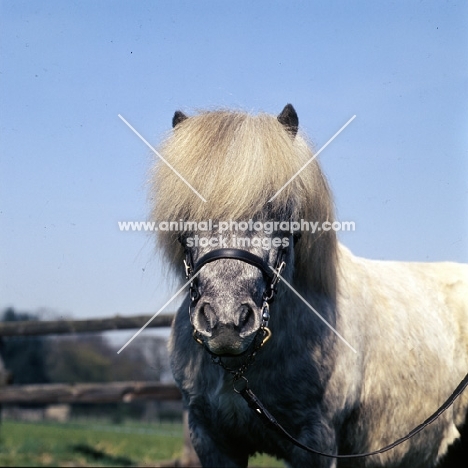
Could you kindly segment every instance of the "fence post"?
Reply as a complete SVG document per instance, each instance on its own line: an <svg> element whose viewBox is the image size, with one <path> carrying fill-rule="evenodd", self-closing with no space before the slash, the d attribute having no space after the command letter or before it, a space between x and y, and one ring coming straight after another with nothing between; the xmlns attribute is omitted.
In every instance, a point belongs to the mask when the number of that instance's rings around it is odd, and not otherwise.
<svg viewBox="0 0 468 468"><path fill-rule="evenodd" d="M188 411L184 409L183 414L184 440L184 445L181 457L178 466L183 467L201 467L201 464L191 442L190 437L190 432L188 424Z"/></svg>
<svg viewBox="0 0 468 468"><path fill-rule="evenodd" d="M8 384L9 381L11 377L11 373L6 370L1 354L0 355L0 388ZM2 421L2 414L3 406L4 405L0 404L0 424ZM0 338L0 350L2 341L1 336Z"/></svg>

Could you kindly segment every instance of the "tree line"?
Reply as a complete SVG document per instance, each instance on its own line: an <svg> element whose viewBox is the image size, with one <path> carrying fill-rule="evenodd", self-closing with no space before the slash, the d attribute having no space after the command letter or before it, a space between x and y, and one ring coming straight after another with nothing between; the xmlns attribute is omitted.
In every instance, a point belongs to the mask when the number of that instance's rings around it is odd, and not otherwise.
<svg viewBox="0 0 468 468"><path fill-rule="evenodd" d="M65 335L56 336L6 337L0 338L0 355L9 374L10 383L23 384L109 382L113 381L140 380L167 381L170 377L170 372L165 339L153 336L140 337L135 345L127 347L124 353L116 354L118 346L114 345L104 334L87 334ZM0 320L7 322L34 320L41 319L37 314L17 311L13 308L6 308L0 316Z"/></svg>

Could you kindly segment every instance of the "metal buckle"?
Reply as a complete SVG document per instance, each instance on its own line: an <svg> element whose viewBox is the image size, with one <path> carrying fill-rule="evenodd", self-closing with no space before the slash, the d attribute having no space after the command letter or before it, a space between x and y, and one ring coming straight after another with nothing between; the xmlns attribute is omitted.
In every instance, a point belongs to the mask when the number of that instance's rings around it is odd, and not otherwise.
<svg viewBox="0 0 468 468"><path fill-rule="evenodd" d="M285 260L284 262L283 260L277 270L277 276L279 276L282 272L286 264Z"/></svg>
<svg viewBox="0 0 468 468"><path fill-rule="evenodd" d="M270 317L269 305L267 301L264 301L262 307L262 327L268 327L268 324Z"/></svg>
<svg viewBox="0 0 468 468"><path fill-rule="evenodd" d="M271 282L271 287L273 288L279 283L280 279L280 275L282 272L286 264L285 261L282 261L278 268L274 270L274 276Z"/></svg>
<svg viewBox="0 0 468 468"><path fill-rule="evenodd" d="M267 327L262 327L261 329L265 332L265 336L264 336L262 341L259 347L260 348L264 346L267 341L271 338L272 334L271 330Z"/></svg>
<svg viewBox="0 0 468 468"><path fill-rule="evenodd" d="M194 335L192 335L194 339L198 344L203 345L204 345L204 344L201 338L199 338L199 334L194 328L193 334Z"/></svg>
<svg viewBox="0 0 468 468"><path fill-rule="evenodd" d="M187 280L190 278L191 274L191 268L189 264L185 258L183 261L185 269L185 276Z"/></svg>

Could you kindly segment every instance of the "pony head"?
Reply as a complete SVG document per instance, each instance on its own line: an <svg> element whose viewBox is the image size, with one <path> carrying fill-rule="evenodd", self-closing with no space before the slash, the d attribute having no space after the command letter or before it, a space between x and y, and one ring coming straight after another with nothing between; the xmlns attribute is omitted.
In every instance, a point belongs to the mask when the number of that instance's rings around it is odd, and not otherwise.
<svg viewBox="0 0 468 468"><path fill-rule="evenodd" d="M173 131L158 150L165 160L156 162L151 179L152 219L173 228L158 231L158 245L173 268L182 273L184 262L197 272L191 291L190 317L198 341L203 342L212 353L220 355L240 355L251 346L265 321L265 294L271 282L271 274L284 260L286 268L282 275L298 287L306 283L317 294L324 294L334 298L336 237L333 231L301 232L300 240L295 246L296 228L301 220L321 223L333 220L333 208L327 183L306 141L298 132L298 117L293 107L289 103L277 117L265 114L253 115L241 112L221 111L206 112L190 117L177 110L173 118ZM256 262L218 255L215 261L203 262L208 254L219 249L239 249L248 253Z"/></svg>
<svg viewBox="0 0 468 468"><path fill-rule="evenodd" d="M256 226L256 233L250 232L243 237L210 233L205 237L193 238L185 238L182 242L185 247L186 255L185 265L191 279L189 315L194 329L194 336L198 342L205 345L211 353L219 355L235 355L243 353L251 346L256 338L258 347L270 333L268 323L270 317L269 306L276 293L276 286L286 264L292 263L292 236L287 232L259 232L271 222L250 221L244 225ZM238 231L238 224L231 221L230 226ZM216 232L224 232L223 228L218 227Z"/></svg>

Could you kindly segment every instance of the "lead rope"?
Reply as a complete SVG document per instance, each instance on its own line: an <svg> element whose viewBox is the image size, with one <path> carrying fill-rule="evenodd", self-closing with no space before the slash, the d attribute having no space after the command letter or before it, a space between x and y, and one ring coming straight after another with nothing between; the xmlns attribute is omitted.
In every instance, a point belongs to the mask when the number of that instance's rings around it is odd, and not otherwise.
<svg viewBox="0 0 468 468"><path fill-rule="evenodd" d="M308 452L326 457L343 459L352 458L359 458L366 457L383 453L392 449L411 438L437 419L441 414L447 410L462 393L468 385L468 373L447 400L428 418L422 423L416 427L405 436L386 446L375 451L357 454L337 455L321 452L305 445L296 439L285 429L281 425L265 407L260 400L248 386L248 381L244 376L245 386L241 391L237 390L234 383L234 391L242 396L246 401L250 407L266 426L288 439L291 443Z"/></svg>
<svg viewBox="0 0 468 468"><path fill-rule="evenodd" d="M292 436L275 418L266 408L261 401L249 387L248 379L243 375L248 367L254 362L257 352L271 336L271 332L268 327L268 322L270 317L269 305L273 300L276 293L280 275L286 264L282 259L284 252L280 251L272 276L263 295L262 316L262 323L255 339L256 343L252 351L241 366L237 369L230 368L224 364L220 356L211 355L212 362L219 365L233 376L233 390L242 396L248 405L266 426L283 436L296 446L308 452L325 457L340 459L361 458L384 453L392 449L416 435L433 422L455 402L468 385L468 373L449 397L433 414L403 437L380 449L371 452L343 455L336 455L315 450L303 444ZM186 277L190 279L193 273L193 265L190 254L186 252L186 257L184 261ZM190 285L190 303L195 302L199 296L196 284L192 281ZM199 344L204 345L194 330L194 338ZM240 390L237 386L242 379L246 386ZM261 331L264 337L258 340ZM188 308L190 315L191 303Z"/></svg>
<svg viewBox="0 0 468 468"><path fill-rule="evenodd" d="M439 418L441 414L447 410L463 392L468 385L468 373L444 403L430 416L422 423L417 426L405 436L382 448L374 451L356 454L340 455L336 455L322 452L311 448L303 444L292 436L276 419L266 408L260 400L249 387L247 378L243 374L247 367L240 372L230 372L234 375L233 382L233 387L234 391L242 396L249 406L265 425L286 438L295 445L304 450L314 454L330 458L344 459L355 458L361 458L384 453L392 449L413 437L434 421ZM276 271L275 268L274 290L276 293L276 287L280 277L281 272L284 267L284 262L282 262ZM245 382L245 387L240 390L236 387L236 383L241 379ZM268 308L268 302L265 303Z"/></svg>

